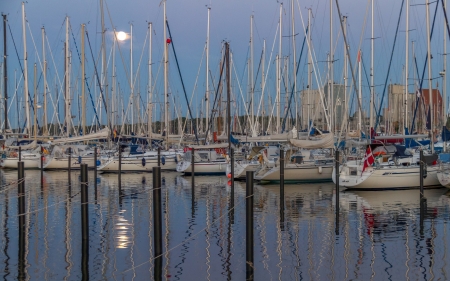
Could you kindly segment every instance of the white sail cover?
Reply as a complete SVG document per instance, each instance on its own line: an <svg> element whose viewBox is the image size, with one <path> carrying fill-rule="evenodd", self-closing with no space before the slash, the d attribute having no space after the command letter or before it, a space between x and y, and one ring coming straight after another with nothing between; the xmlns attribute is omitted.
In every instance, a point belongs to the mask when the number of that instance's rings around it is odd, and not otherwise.
<svg viewBox="0 0 450 281"><path fill-rule="evenodd" d="M196 149L209 149L224 148L228 148L229 144L227 143L221 143L217 144L201 145L189 145L188 147Z"/></svg>
<svg viewBox="0 0 450 281"><path fill-rule="evenodd" d="M108 138L110 135L110 131L107 127L95 133L89 134L82 136L75 137L63 138L57 139L52 141L52 144L70 143L75 142L86 141L102 139Z"/></svg>
<svg viewBox="0 0 450 281"><path fill-rule="evenodd" d="M295 146L300 148L311 149L330 148L334 148L334 134L332 133L328 133L330 134L325 134L321 135L320 139L316 140L302 140L290 139L290 143Z"/></svg>
<svg viewBox="0 0 450 281"><path fill-rule="evenodd" d="M20 146L22 150L23 149L24 150L33 149L37 147L37 143L34 139L34 141L26 145L24 145ZM13 146L8 146L8 148L15 149L19 149L19 147L19 146Z"/></svg>

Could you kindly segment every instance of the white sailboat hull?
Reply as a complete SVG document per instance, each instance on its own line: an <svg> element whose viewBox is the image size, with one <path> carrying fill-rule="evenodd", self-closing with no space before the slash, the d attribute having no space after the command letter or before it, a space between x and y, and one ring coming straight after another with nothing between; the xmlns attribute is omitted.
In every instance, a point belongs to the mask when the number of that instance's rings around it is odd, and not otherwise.
<svg viewBox="0 0 450 281"><path fill-rule="evenodd" d="M318 166L314 165L293 165L287 164L284 170L284 182L324 182L331 181L331 175L333 168L331 165ZM278 166L268 170L262 170L255 175L255 179L264 182L276 182L280 180L280 170Z"/></svg>
<svg viewBox="0 0 450 281"><path fill-rule="evenodd" d="M45 159L43 168L45 169L43 170L67 170L69 165L69 158L67 157L56 157L46 156ZM87 164L89 169L90 168L94 168L96 166L94 157L81 157L81 160L79 157L73 156L75 157L71 157L70 165L72 169L77 170L75 169L80 169L82 163L83 164ZM40 161L38 165L40 166Z"/></svg>
<svg viewBox="0 0 450 281"><path fill-rule="evenodd" d="M218 162L196 162L194 168L194 174L197 175L221 175L219 174L225 175L227 163L228 162L222 161ZM178 163L177 168L177 172L181 172L185 174L186 175L190 175L192 172L191 162L187 161L182 161Z"/></svg>
<svg viewBox="0 0 450 281"><path fill-rule="evenodd" d="M35 156L37 157L22 157L22 162L24 162L24 168L27 169L35 169L39 168L40 159L40 155ZM19 160L18 158L4 158L6 159L1 159L0 166L5 169L17 169Z"/></svg>
<svg viewBox="0 0 450 281"><path fill-rule="evenodd" d="M157 158L151 157L152 158L144 157L122 157L121 172L151 172L153 168L158 166ZM119 172L119 161L118 157L111 157L109 158L103 158L101 161L101 165L97 167L97 170L103 172ZM161 160L161 170L175 170L177 165L175 157L168 157L166 156L162 162ZM141 159L145 158L145 162Z"/></svg>
<svg viewBox="0 0 450 281"><path fill-rule="evenodd" d="M340 187L345 187L349 189L365 189L369 190L382 189L395 189L420 188L420 166L406 166L402 167L394 166L389 166L376 169L370 167L361 174L359 171L356 175L350 175L349 171L349 167L345 166L340 168L339 183ZM425 188L436 187L441 185L438 179L437 174L439 166L427 166L427 177L423 179L423 185ZM333 168L332 178L333 176L333 182L336 182L335 173Z"/></svg>

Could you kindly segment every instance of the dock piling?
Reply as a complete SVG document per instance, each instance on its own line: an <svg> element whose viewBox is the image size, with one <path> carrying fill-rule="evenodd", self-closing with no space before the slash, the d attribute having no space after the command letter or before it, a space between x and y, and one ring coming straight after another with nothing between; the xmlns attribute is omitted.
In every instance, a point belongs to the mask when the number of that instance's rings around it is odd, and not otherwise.
<svg viewBox="0 0 450 281"><path fill-rule="evenodd" d="M340 164L339 159L339 152L337 149L335 152L335 182L336 180L335 187L335 200L335 210L335 232L337 236L339 233L339 215L340 211L339 201L339 191L340 193L339 186L339 168Z"/></svg>
<svg viewBox="0 0 450 281"><path fill-rule="evenodd" d="M254 264L254 235L253 231L254 223L253 219L254 219L253 211L254 201L254 182L253 171L247 171L246 174L246 276L246 280L253 280Z"/></svg>
<svg viewBox="0 0 450 281"><path fill-rule="evenodd" d="M155 260L154 277L155 280L162 280L162 250L163 252L162 243L162 221L161 198L161 167L153 167L153 214L154 236L154 256Z"/></svg>
<svg viewBox="0 0 450 281"><path fill-rule="evenodd" d="M284 214L285 204L284 185L284 178L285 158L285 154L283 149L280 149L280 165L279 169L280 173L280 226L283 231L284 229Z"/></svg>

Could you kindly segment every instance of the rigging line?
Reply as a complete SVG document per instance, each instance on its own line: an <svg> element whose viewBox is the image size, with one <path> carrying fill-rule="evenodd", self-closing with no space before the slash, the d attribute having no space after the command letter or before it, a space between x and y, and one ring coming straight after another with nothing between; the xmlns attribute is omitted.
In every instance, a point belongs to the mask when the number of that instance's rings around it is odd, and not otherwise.
<svg viewBox="0 0 450 281"><path fill-rule="evenodd" d="M108 115L108 110L106 102L100 80L97 69L96 64L94 63L95 76L97 77L97 81L99 85L101 96L105 110L105 111ZM93 54L87 29L86 29L85 33L86 33L88 43L90 50L91 55L94 62L95 62L94 55ZM108 125L110 125L109 123Z"/></svg>
<svg viewBox="0 0 450 281"><path fill-rule="evenodd" d="M172 48L174 55L178 71L181 81L184 95L188 106L188 111L192 121L193 119L191 109L189 104L184 83L178 61L177 56L175 50L174 43L171 34L170 28L167 20L166 19L166 24L169 34L169 36L171 39ZM197 144L199 144L197 130L196 125L194 128L194 132L196 139ZM167 132L168 134L170 133L168 132Z"/></svg>
<svg viewBox="0 0 450 281"><path fill-rule="evenodd" d="M16 52L17 58L19 62L19 65L21 69L22 75L24 75L24 70L20 61L20 59L17 48L12 32L10 25L8 23L8 26L13 44ZM33 99L32 99L29 91L28 90L28 95L31 104L35 104L34 103ZM32 106L33 113L35 114L34 110L34 106ZM38 121L37 124L40 129L39 123ZM30 134L30 132L27 133ZM31 121L30 119L29 121ZM27 122L26 120L25 122Z"/></svg>
<svg viewBox="0 0 450 281"><path fill-rule="evenodd" d="M217 98L219 95L218 93L221 87L223 71L225 63L225 53L224 53L221 70L220 69L220 74L218 83L218 87L217 87L215 96L212 108L211 118L210 118L206 133L205 135L207 136L209 132L212 125L212 121L214 120L215 114L216 111L214 109L216 105ZM205 138L204 144L206 144L207 138Z"/></svg>
<svg viewBox="0 0 450 281"><path fill-rule="evenodd" d="M297 65L295 76L291 90L291 94L289 99L287 111L283 121L281 132L283 133L285 129L285 125L288 113L289 110L292 102L293 94L294 96L294 91L296 84L296 78L298 74L299 69L305 44L307 35L308 33L308 28L307 26L305 36L302 44L302 48L300 54Z"/></svg>
<svg viewBox="0 0 450 281"><path fill-rule="evenodd" d="M424 80L425 74L426 69L428 61L428 55L427 56L426 54L425 62L419 87L419 92L421 95L422 97L422 88ZM439 4L439 2L437 2L434 16L430 34L430 41L431 41L434 31L435 22L438 8ZM417 109L421 98L417 96L416 101L416 107L414 113L414 115L412 121L411 132L413 132ZM417 67L417 62L415 57L416 65L416 69ZM420 77L419 73L417 73L418 75L418 77ZM427 54L428 54L428 50L427 49ZM428 102L431 103L431 101Z"/></svg>
<svg viewBox="0 0 450 281"><path fill-rule="evenodd" d="M88 79L86 79L86 74L84 78L86 83L86 84L90 98L94 111L98 126L101 127L99 119L95 106L90 89L88 81ZM74 42L75 48L80 62L81 64L81 59L76 42L75 37L72 29L70 24L70 28L71 32Z"/></svg>

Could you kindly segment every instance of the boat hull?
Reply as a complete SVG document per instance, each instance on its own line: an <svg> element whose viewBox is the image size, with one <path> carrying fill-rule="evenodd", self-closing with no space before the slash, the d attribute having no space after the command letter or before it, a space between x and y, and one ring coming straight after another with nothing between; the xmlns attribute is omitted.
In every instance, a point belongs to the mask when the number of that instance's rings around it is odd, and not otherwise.
<svg viewBox="0 0 450 281"><path fill-rule="evenodd" d="M227 163L225 162L199 162L194 164L194 175L225 175ZM183 161L181 161L177 166L177 172L181 172L185 175L191 175L192 171L191 162Z"/></svg>
<svg viewBox="0 0 450 281"><path fill-rule="evenodd" d="M152 172L153 167L157 167L158 163L157 158L144 158L146 162L142 161L143 157L132 157L134 158L122 157L121 170L123 172ZM119 172L119 161L118 157L112 157L110 158L106 158L101 160L101 165L97 167L97 170L103 172ZM175 157L165 157L165 161L161 161L161 170L175 170L177 165Z"/></svg>
<svg viewBox="0 0 450 281"><path fill-rule="evenodd" d="M392 166L390 167L386 167L375 169L371 167L366 171L361 174L355 175L349 175L345 169L341 167L341 172L339 176L339 186L349 189L374 190L381 189L401 189L420 188L420 166L410 166L400 167ZM423 188L433 188L441 186L437 176L438 168L440 168L436 165L427 167L427 176L423 180ZM333 168L333 182L336 182L335 173Z"/></svg>
<svg viewBox="0 0 450 281"><path fill-rule="evenodd" d="M333 167L329 165L323 166L307 165L309 166L298 166L292 167L286 166L284 170L284 182L302 182L306 183L319 182L328 182L332 180L331 176ZM264 182L280 182L280 172L279 165L267 171L263 171L255 176L255 179Z"/></svg>

